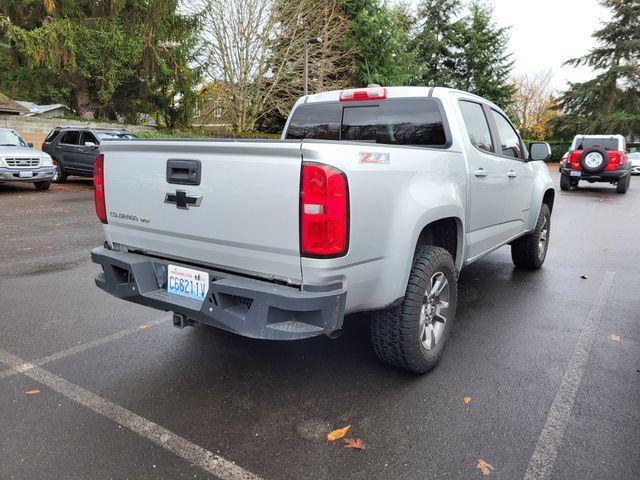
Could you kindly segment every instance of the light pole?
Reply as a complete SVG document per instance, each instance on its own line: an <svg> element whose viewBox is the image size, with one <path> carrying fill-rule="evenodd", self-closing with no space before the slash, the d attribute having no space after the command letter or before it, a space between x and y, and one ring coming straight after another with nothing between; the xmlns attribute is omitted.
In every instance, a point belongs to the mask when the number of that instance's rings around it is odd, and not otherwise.
<svg viewBox="0 0 640 480"><path fill-rule="evenodd" d="M305 38L304 43L304 55L303 78L303 95L307 96L308 92L308 44L318 44L322 43L322 39L318 37L312 37L310 38Z"/></svg>

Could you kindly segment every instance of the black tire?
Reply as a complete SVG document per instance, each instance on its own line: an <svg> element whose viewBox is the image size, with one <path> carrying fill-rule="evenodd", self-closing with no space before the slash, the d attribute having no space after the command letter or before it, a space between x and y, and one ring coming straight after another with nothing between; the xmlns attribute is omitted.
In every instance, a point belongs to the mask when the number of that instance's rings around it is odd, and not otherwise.
<svg viewBox="0 0 640 480"><path fill-rule="evenodd" d="M52 159L53 164L56 169L56 173L55 171L53 178L52 176L52 181L55 183L65 183L67 180L67 176L68 176L63 167L56 159Z"/></svg>
<svg viewBox="0 0 640 480"><path fill-rule="evenodd" d="M457 302L457 274L454 262L449 252L443 248L432 246L423 246L416 252L405 295L400 303L373 313L371 330L373 347L376 354L382 362L416 373L424 373L434 368L440 360L454 321ZM446 283L435 298L429 294L429 290L436 291L444 282L446 277ZM446 291L447 303L440 297Z"/></svg>
<svg viewBox="0 0 640 480"><path fill-rule="evenodd" d="M604 148L598 147L591 147L593 148L588 148L583 151L580 157L580 163L582 170L588 173L593 174L597 174L602 172L605 168L609 162L609 158L608 153ZM596 158L600 157L600 161L596 164L592 164L586 160L591 157Z"/></svg>
<svg viewBox="0 0 640 480"><path fill-rule="evenodd" d="M551 225L551 216L549 207L543 203L536 226L532 232L515 240L511 245L511 254L513 263L518 267L530 269L539 269L543 264L547 254Z"/></svg>
<svg viewBox="0 0 640 480"><path fill-rule="evenodd" d="M622 194L626 193L630 185L630 175L627 175L627 176L621 179L617 182L616 189L617 193Z"/></svg>
<svg viewBox="0 0 640 480"><path fill-rule="evenodd" d="M34 185L36 189L41 191L44 190L48 190L50 187L52 182L50 181L42 181L38 182L35 182Z"/></svg>
<svg viewBox="0 0 640 480"><path fill-rule="evenodd" d="M566 191L570 190L571 186L571 180L567 175L561 174L560 181L560 187L562 191Z"/></svg>

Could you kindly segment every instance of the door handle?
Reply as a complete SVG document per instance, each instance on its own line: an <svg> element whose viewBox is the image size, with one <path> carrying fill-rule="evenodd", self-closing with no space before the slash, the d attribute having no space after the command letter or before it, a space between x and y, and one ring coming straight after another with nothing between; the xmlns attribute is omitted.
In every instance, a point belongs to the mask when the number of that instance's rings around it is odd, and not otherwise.
<svg viewBox="0 0 640 480"><path fill-rule="evenodd" d="M508 172L507 173L507 177L511 178L515 178L517 177L517 173L515 171L511 170Z"/></svg>
<svg viewBox="0 0 640 480"><path fill-rule="evenodd" d="M474 174L476 177L483 178L487 176L488 175L487 171L483 168L480 168L474 172Z"/></svg>

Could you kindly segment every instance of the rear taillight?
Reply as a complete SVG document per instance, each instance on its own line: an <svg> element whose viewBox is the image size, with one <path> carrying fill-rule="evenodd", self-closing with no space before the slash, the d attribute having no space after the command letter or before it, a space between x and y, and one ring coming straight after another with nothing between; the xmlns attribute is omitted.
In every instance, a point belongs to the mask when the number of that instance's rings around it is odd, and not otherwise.
<svg viewBox="0 0 640 480"><path fill-rule="evenodd" d="M96 213L102 223L107 223L104 182L104 155L99 155L94 162L94 174L93 178L94 190L94 197Z"/></svg>
<svg viewBox="0 0 640 480"><path fill-rule="evenodd" d="M373 88L345 90L340 92L339 100L342 102L351 101L381 100L386 99L387 92L386 88L378 87Z"/></svg>
<svg viewBox="0 0 640 480"><path fill-rule="evenodd" d="M321 164L304 162L302 168L302 174L300 204L300 229L301 255L309 257L330 257L343 255L347 252L349 229L349 199L347 179L343 172L333 167Z"/></svg>

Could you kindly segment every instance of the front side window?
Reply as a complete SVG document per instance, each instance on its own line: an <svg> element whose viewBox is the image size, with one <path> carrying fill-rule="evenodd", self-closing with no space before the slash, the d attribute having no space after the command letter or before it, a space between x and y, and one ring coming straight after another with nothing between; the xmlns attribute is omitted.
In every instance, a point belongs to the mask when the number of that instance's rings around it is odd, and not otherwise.
<svg viewBox="0 0 640 480"><path fill-rule="evenodd" d="M489 152L494 152L494 148L489 126L488 122L481 105L477 103L468 101L460 101L460 106L465 125L471 142L478 149Z"/></svg>
<svg viewBox="0 0 640 480"><path fill-rule="evenodd" d="M502 155L514 158L520 159L524 158L521 143L519 136L515 130L504 116L498 112L492 109L491 111L498 130L498 134L500 138Z"/></svg>
<svg viewBox="0 0 640 480"><path fill-rule="evenodd" d="M95 145L99 145L99 142L95 136L90 132L83 132L82 135L81 144L85 146L87 142L91 142Z"/></svg>
<svg viewBox="0 0 640 480"><path fill-rule="evenodd" d="M80 136L80 132L78 131L66 131L61 141L61 143L73 145L78 145L79 143Z"/></svg>

